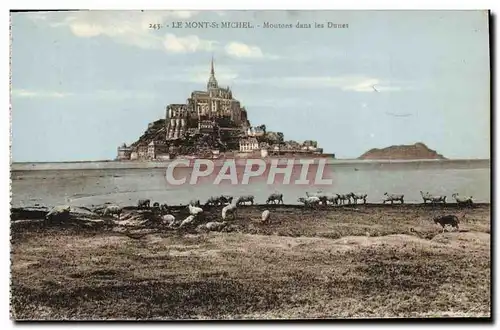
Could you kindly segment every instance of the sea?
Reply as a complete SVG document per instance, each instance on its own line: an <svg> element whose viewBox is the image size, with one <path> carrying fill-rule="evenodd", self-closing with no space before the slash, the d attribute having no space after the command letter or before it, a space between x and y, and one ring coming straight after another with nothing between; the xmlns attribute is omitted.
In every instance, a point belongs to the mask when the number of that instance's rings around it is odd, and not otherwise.
<svg viewBox="0 0 500 330"><path fill-rule="evenodd" d="M246 184L226 182L214 185L213 177L207 177L195 184L172 185L166 178L165 163L80 162L76 163L13 163L11 167L11 207L50 206L66 204L89 207L109 203L125 206L135 205L138 199L148 198L153 202L166 203L170 205L186 204L193 199L199 199L203 204L210 196L227 195L237 197L243 195L254 195L256 203L264 203L269 195L274 192L283 193L285 204L298 204L297 198L305 196L305 192L354 193L367 193L367 203L382 203L385 192L405 195L405 203L422 203L420 191L428 192L434 195L447 195L447 201L453 201L452 194L457 192L462 196L472 196L475 202L490 203L491 187L490 160L443 160L421 161L353 161L331 160L326 164L326 171L331 174L332 183L327 185L289 184L278 182L268 184L267 180L254 180ZM177 173L193 171L189 167Z"/></svg>

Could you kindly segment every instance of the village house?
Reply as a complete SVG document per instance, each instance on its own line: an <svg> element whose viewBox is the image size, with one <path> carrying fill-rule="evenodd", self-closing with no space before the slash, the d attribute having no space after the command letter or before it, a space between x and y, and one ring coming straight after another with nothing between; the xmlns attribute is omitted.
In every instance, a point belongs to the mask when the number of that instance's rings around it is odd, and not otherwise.
<svg viewBox="0 0 500 330"><path fill-rule="evenodd" d="M128 160L131 158L132 148L129 147L128 148L124 142L119 148L118 146L118 151L117 160Z"/></svg>
<svg viewBox="0 0 500 330"><path fill-rule="evenodd" d="M257 140L257 139L252 137L252 138L241 139L239 143L240 147L240 152L251 152L259 149L259 144Z"/></svg>
<svg viewBox="0 0 500 330"><path fill-rule="evenodd" d="M249 127L247 130L247 136L252 137L258 137L263 136L265 135L265 131L260 127Z"/></svg>
<svg viewBox="0 0 500 330"><path fill-rule="evenodd" d="M160 141L156 141L152 140L148 145L147 152L147 158L150 159L161 159L165 160L170 158L169 157L168 147L165 142Z"/></svg>

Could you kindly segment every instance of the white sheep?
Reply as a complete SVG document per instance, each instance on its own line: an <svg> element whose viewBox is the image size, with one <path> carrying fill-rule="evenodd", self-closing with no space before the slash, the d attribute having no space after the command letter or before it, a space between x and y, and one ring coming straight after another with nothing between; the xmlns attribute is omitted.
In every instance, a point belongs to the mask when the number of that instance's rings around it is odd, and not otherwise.
<svg viewBox="0 0 500 330"><path fill-rule="evenodd" d="M425 204L429 201L432 203L442 203L446 204L446 197L448 196L442 196L438 195L434 196L427 192L424 194L421 190L420 192Z"/></svg>
<svg viewBox="0 0 500 330"><path fill-rule="evenodd" d="M66 220L69 216L71 208L69 205L64 205L62 206L56 206L52 208L50 212L47 213L46 218L46 219L50 221L55 220Z"/></svg>
<svg viewBox="0 0 500 330"><path fill-rule="evenodd" d="M179 228L182 228L188 225L190 225L195 222L196 217L193 215L188 216L186 219L183 220L179 226Z"/></svg>
<svg viewBox="0 0 500 330"><path fill-rule="evenodd" d="M205 224L202 224L197 227L197 231L220 231L227 226L228 223L225 221L221 222L217 222L216 221L212 222L209 222Z"/></svg>
<svg viewBox="0 0 500 330"><path fill-rule="evenodd" d="M203 209L199 207L193 206L190 204L189 203L188 207L190 215L197 215L203 212Z"/></svg>
<svg viewBox="0 0 500 330"><path fill-rule="evenodd" d="M391 206L392 205L394 201L400 201L402 205L404 202L404 195L402 194L389 194L386 192L383 194L387 197L383 200L383 204L385 204L387 202L391 202Z"/></svg>
<svg viewBox="0 0 500 330"><path fill-rule="evenodd" d="M189 204L194 206L199 207L201 204L199 199L194 199L190 201Z"/></svg>
<svg viewBox="0 0 500 330"><path fill-rule="evenodd" d="M458 193L454 193L452 196L456 201L458 205L463 205L472 206L473 202L473 198L472 196L466 197L460 197Z"/></svg>
<svg viewBox="0 0 500 330"><path fill-rule="evenodd" d="M297 202L303 203L305 207L314 207L318 205L320 201L320 198L315 196L310 196L312 197L305 197L307 198L302 197L298 198Z"/></svg>
<svg viewBox="0 0 500 330"><path fill-rule="evenodd" d="M351 194L336 194L337 196L337 200L339 204L345 204L346 201L348 203L346 204L351 204L350 195Z"/></svg>
<svg viewBox="0 0 500 330"><path fill-rule="evenodd" d="M174 216L170 214L168 214L163 216L162 215L162 220L163 224L167 224L170 228L171 227L175 224L176 220Z"/></svg>
<svg viewBox="0 0 500 330"><path fill-rule="evenodd" d="M270 212L269 210L265 210L264 212L263 210L262 217L262 222L268 222L268 221L270 218Z"/></svg>
<svg viewBox="0 0 500 330"><path fill-rule="evenodd" d="M367 194L355 193L351 192L351 193L347 195L351 198L354 204L357 204L358 199L359 200L363 200L363 204L367 204L366 203Z"/></svg>
<svg viewBox="0 0 500 330"><path fill-rule="evenodd" d="M236 219L237 207L235 204L228 204L230 205L226 205L222 210L222 219L225 220L226 220L229 215L230 214L231 214L233 219Z"/></svg>
<svg viewBox="0 0 500 330"><path fill-rule="evenodd" d="M335 194L328 194L324 196L325 200L325 206L329 202L333 205L337 205L339 200L338 196Z"/></svg>
<svg viewBox="0 0 500 330"><path fill-rule="evenodd" d="M243 205L248 202L252 204L250 205L254 205L254 196L252 195L244 195L246 196L241 196L237 199L236 204L238 206L243 204Z"/></svg>
<svg viewBox="0 0 500 330"><path fill-rule="evenodd" d="M309 197L318 197L323 205L327 205L328 203L328 201L330 201L335 204L336 202L336 196L332 196L331 194L327 194L320 191L313 193L306 192L306 196Z"/></svg>
<svg viewBox="0 0 500 330"><path fill-rule="evenodd" d="M312 193L306 192L306 196L309 197L318 197L318 198L324 195L323 192L319 191L315 193Z"/></svg>
<svg viewBox="0 0 500 330"><path fill-rule="evenodd" d="M122 212L122 208L120 206L114 205L107 205L103 213L104 216L114 216L115 214L119 216L118 217L119 219Z"/></svg>

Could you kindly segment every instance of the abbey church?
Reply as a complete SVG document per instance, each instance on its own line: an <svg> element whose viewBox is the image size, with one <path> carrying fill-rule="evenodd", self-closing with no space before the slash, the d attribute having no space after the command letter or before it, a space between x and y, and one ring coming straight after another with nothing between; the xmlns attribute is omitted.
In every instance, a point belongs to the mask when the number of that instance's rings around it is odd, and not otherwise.
<svg viewBox="0 0 500 330"><path fill-rule="evenodd" d="M191 97L187 100L186 104L170 104L167 108L166 112L167 130L167 140L173 140L181 138L186 134L188 128L199 128L197 129L209 128L216 124L222 127L240 127L246 129L249 125L245 108L241 106L239 101L233 98L232 92L229 87L223 88L219 87L217 80L215 76L214 63L212 58L210 73L206 91L195 91L191 93Z"/></svg>

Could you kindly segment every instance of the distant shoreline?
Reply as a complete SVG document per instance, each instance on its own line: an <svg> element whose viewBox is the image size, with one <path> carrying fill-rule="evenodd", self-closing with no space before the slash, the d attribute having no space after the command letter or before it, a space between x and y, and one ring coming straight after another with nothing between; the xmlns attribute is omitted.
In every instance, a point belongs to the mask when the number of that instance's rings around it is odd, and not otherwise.
<svg viewBox="0 0 500 330"><path fill-rule="evenodd" d="M17 162L11 163L11 171L61 170L84 170L119 169L143 169L166 168L171 161L107 161L81 161L59 162ZM433 163L446 164L458 164L481 165L485 167L491 167L491 159L426 159L404 160L370 160L348 159L326 159L326 164L331 165L358 165L381 164L416 164L420 163L425 164ZM237 166L245 166L245 159L234 159ZM226 161L231 159L216 159L215 162L220 162L221 166ZM286 164L287 158L280 158L278 164ZM279 158L277 158L262 159L267 163ZM300 164L300 159L296 159L294 164ZM177 165L182 167L184 165Z"/></svg>

